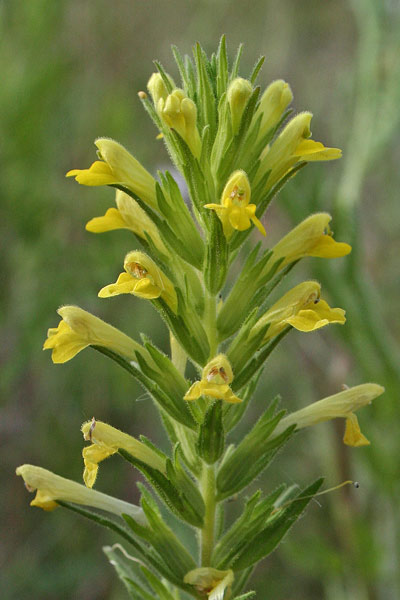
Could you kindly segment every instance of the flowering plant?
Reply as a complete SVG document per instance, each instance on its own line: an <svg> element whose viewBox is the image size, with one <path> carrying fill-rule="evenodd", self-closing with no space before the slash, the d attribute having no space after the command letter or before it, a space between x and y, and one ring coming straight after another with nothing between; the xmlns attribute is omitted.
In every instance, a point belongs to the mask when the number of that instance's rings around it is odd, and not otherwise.
<svg viewBox="0 0 400 600"><path fill-rule="evenodd" d="M259 60L247 80L238 76L241 48L229 70L224 37L210 59L198 44L194 50L194 62L173 49L182 82L179 88L159 63L140 98L159 131L175 166L186 182L190 200L188 205L174 177L168 171L155 178L123 147L109 138L96 139L99 159L86 169L67 172L85 186L107 185L115 188L116 206L87 222L87 230L95 233L129 228L141 248L128 251L116 282L103 286L98 295L103 299L125 293L150 301L170 330L171 356L164 355L144 334L140 343L78 306L62 306L58 327L50 329L43 348L52 350L53 362L64 363L89 346L104 354L130 373L151 394L172 445L168 455L143 436L139 440L95 418L81 426L85 442L83 485L63 478L35 465L18 466L17 472L36 495L31 504L49 511L62 505L118 533L127 545L104 548L132 598L170 600L191 596L213 600L250 598L255 592L243 592L254 566L274 549L319 490L322 478L301 489L283 484L263 496L260 490L245 499L243 513L226 529L223 518L228 500L245 490L270 465L278 452L298 430L333 418L345 418L344 443L356 447L370 443L361 432L355 412L384 392L380 385L369 383L346 389L288 415L278 409L279 399L274 399L241 441L233 431L245 412L271 352L292 329L308 333L332 323L345 324L345 310L331 307L321 296L320 283L305 280L277 298L274 291L300 259L307 257L336 258L350 253L350 245L333 239L327 212L309 215L270 250L246 242L252 233L262 240L268 232L264 211L286 182L310 162L338 159L342 152L311 139L309 111L292 116L290 86L282 80L272 82L262 94L255 82L264 59ZM142 473L150 486L140 485L140 507L93 490L101 461L117 453ZM193 556L174 529L174 518L183 522L198 539L199 556ZM225 284L231 269L241 258L241 268L232 285ZM187 380L186 367L189 360L198 374L193 382Z"/></svg>

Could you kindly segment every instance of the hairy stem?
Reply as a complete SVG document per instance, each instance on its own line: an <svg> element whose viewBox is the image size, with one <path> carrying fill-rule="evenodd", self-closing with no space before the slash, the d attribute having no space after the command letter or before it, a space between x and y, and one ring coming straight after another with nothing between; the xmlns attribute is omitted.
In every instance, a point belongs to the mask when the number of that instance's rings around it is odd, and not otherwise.
<svg viewBox="0 0 400 600"><path fill-rule="evenodd" d="M217 314L216 309L216 296L206 291L205 302L205 324L209 342L210 348L210 352L209 361L217 354L218 346L217 328L216 321Z"/></svg>
<svg viewBox="0 0 400 600"><path fill-rule="evenodd" d="M216 511L216 504L215 472L214 465L208 465L204 463L201 481L201 489L205 505L205 510L204 525L201 531L201 566L211 566L211 559L214 543L215 517Z"/></svg>

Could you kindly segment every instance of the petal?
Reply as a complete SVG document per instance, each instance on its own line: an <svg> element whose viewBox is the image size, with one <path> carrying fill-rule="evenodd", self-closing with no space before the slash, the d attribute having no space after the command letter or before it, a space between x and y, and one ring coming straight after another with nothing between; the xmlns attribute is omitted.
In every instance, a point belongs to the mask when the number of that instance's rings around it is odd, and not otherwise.
<svg viewBox="0 0 400 600"><path fill-rule="evenodd" d="M154 299L160 297L161 293L161 289L152 283L150 279L146 277L147 278L141 279L136 281L132 293L140 297L147 299Z"/></svg>
<svg viewBox="0 0 400 600"><path fill-rule="evenodd" d="M309 139L305 139L300 142L295 151L293 156L297 156L301 159L303 159L306 161L317 161L332 160L340 158L342 154L341 150L336 148L329 148L325 147L322 143Z"/></svg>
<svg viewBox="0 0 400 600"><path fill-rule="evenodd" d="M129 229L129 227L123 218L120 212L115 208L111 208L106 211L105 216L96 217L90 220L86 225L86 230L94 233L98 233L120 229Z"/></svg>
<svg viewBox="0 0 400 600"><path fill-rule="evenodd" d="M369 440L363 435L360 429L358 421L356 415L352 413L346 420L346 426L345 433L343 438L343 442L347 445L355 447L365 446L370 444Z"/></svg>
<svg viewBox="0 0 400 600"><path fill-rule="evenodd" d="M98 463L117 452L115 449L99 445L93 444L83 449L82 454L85 466L83 477L86 487L92 488L96 480L98 469Z"/></svg>
<svg viewBox="0 0 400 600"><path fill-rule="evenodd" d="M70 337L66 337L66 336L59 340L59 341L52 351L52 359L53 363L57 364L61 364L67 362L75 356L82 350L86 348L90 345L87 341L84 341L78 338L75 334L71 334Z"/></svg>
<svg viewBox="0 0 400 600"><path fill-rule="evenodd" d="M104 161L95 161L89 169L79 170L75 169L70 171L66 174L67 177L74 176L77 182L83 185L92 186L110 185L117 182L109 166Z"/></svg>
<svg viewBox="0 0 400 600"><path fill-rule="evenodd" d="M192 385L186 393L184 397L184 400L189 401L193 401L199 399L202 394L202 383L198 381Z"/></svg>
<svg viewBox="0 0 400 600"><path fill-rule="evenodd" d="M233 228L239 231L243 231L249 228L251 225L250 219L246 213L245 209L237 206L233 206L229 212L229 222Z"/></svg>
<svg viewBox="0 0 400 600"><path fill-rule="evenodd" d="M349 244L342 242L336 242L331 235L323 235L318 238L316 242L308 252L308 255L314 257L332 258L341 257L346 255L350 253L352 248Z"/></svg>
<svg viewBox="0 0 400 600"><path fill-rule="evenodd" d="M120 274L118 278L116 283L108 285L104 287L99 291L98 296L102 298L105 298L122 294L127 293L133 293L134 287L136 284L136 280L129 275L130 274L124 272Z"/></svg>
<svg viewBox="0 0 400 600"><path fill-rule="evenodd" d="M34 499L31 501L30 506L36 506L42 508L43 510L50 511L54 510L58 505L46 492L38 490Z"/></svg>

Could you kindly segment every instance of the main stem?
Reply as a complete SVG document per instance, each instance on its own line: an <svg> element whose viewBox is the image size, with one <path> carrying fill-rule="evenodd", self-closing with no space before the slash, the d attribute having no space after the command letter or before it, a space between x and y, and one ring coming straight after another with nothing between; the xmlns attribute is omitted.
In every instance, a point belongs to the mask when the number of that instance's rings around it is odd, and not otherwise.
<svg viewBox="0 0 400 600"><path fill-rule="evenodd" d="M216 508L216 497L215 474L214 465L208 465L204 462L201 480L201 489L205 506L204 526L201 530L201 565L204 567L211 566L211 557L214 545L215 516Z"/></svg>
<svg viewBox="0 0 400 600"><path fill-rule="evenodd" d="M216 502L216 488L215 469L214 465L208 465L204 462L202 472L200 483L201 490L205 506L204 526L201 530L201 566L206 567L211 566L211 557L214 545ZM216 295L206 291L205 296L205 309L204 322L207 332L210 349L209 361L218 353L218 342L216 318L217 314Z"/></svg>
<svg viewBox="0 0 400 600"><path fill-rule="evenodd" d="M210 348L210 352L209 361L216 356L218 349L218 343L217 328L216 319L217 315L216 304L216 296L207 291L206 290L205 297L205 310L204 321L208 337Z"/></svg>

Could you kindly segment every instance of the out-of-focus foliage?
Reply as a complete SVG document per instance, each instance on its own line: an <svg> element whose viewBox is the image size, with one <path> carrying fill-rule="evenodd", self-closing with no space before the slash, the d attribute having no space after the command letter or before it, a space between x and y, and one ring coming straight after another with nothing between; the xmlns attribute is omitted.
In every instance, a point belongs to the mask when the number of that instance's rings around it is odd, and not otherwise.
<svg viewBox="0 0 400 600"><path fill-rule="evenodd" d="M39 0L0 3L0 70L0 147L2 276L0 321L2 328L1 362L2 520L0 555L3 599L124 599L124 595L101 551L101 542L110 543L110 536L60 510L49 516L27 507L27 497L13 473L16 465L27 461L79 480L80 423L94 415L134 434L145 432L162 445L164 435L149 398L115 367L90 350L61 368L40 351L46 330L57 323L56 307L64 303L80 305L134 336L141 328L163 349L168 337L145 303L123 295L107 303L97 298L98 290L113 278L126 252L136 247L128 231L95 236L84 231L86 221L112 205L112 191L79 188L63 177L67 169L91 163L95 156L92 141L101 134L120 140L153 172L168 159L137 97L153 70L152 59L158 58L174 73L169 47L172 42L188 53L195 38L210 52L223 32L231 50L245 42L244 71L250 70L249 57L266 53L267 59L260 80L287 79L294 90L296 111L309 109L316 114L314 137L345 150L342 161L302 172L270 210L266 222L269 246L312 210L333 210L336 239L351 241L356 248L349 266L342 258L329 268L310 258L298 274L319 277L329 297L349 310L347 326L302 337L294 334L272 356L257 395L261 407L279 391L292 410L337 390L343 384L375 379L389 391L362 418L372 447L350 451L341 445L341 425L325 425L299 435L296 456L289 447L281 457L279 478L299 484L323 473L331 486L349 477L361 481L360 491L337 492L315 504L274 556L263 563L254 579L260 598L382 600L400 595L399 458L399 351L394 341L399 334L398 303L399 206L398 201L399 70L400 8L392 0L342 0L330 2L286 0L218 1L104 0ZM136 501L136 473L114 463L112 474L104 465L104 491ZM258 412L249 407L248 420Z"/></svg>

